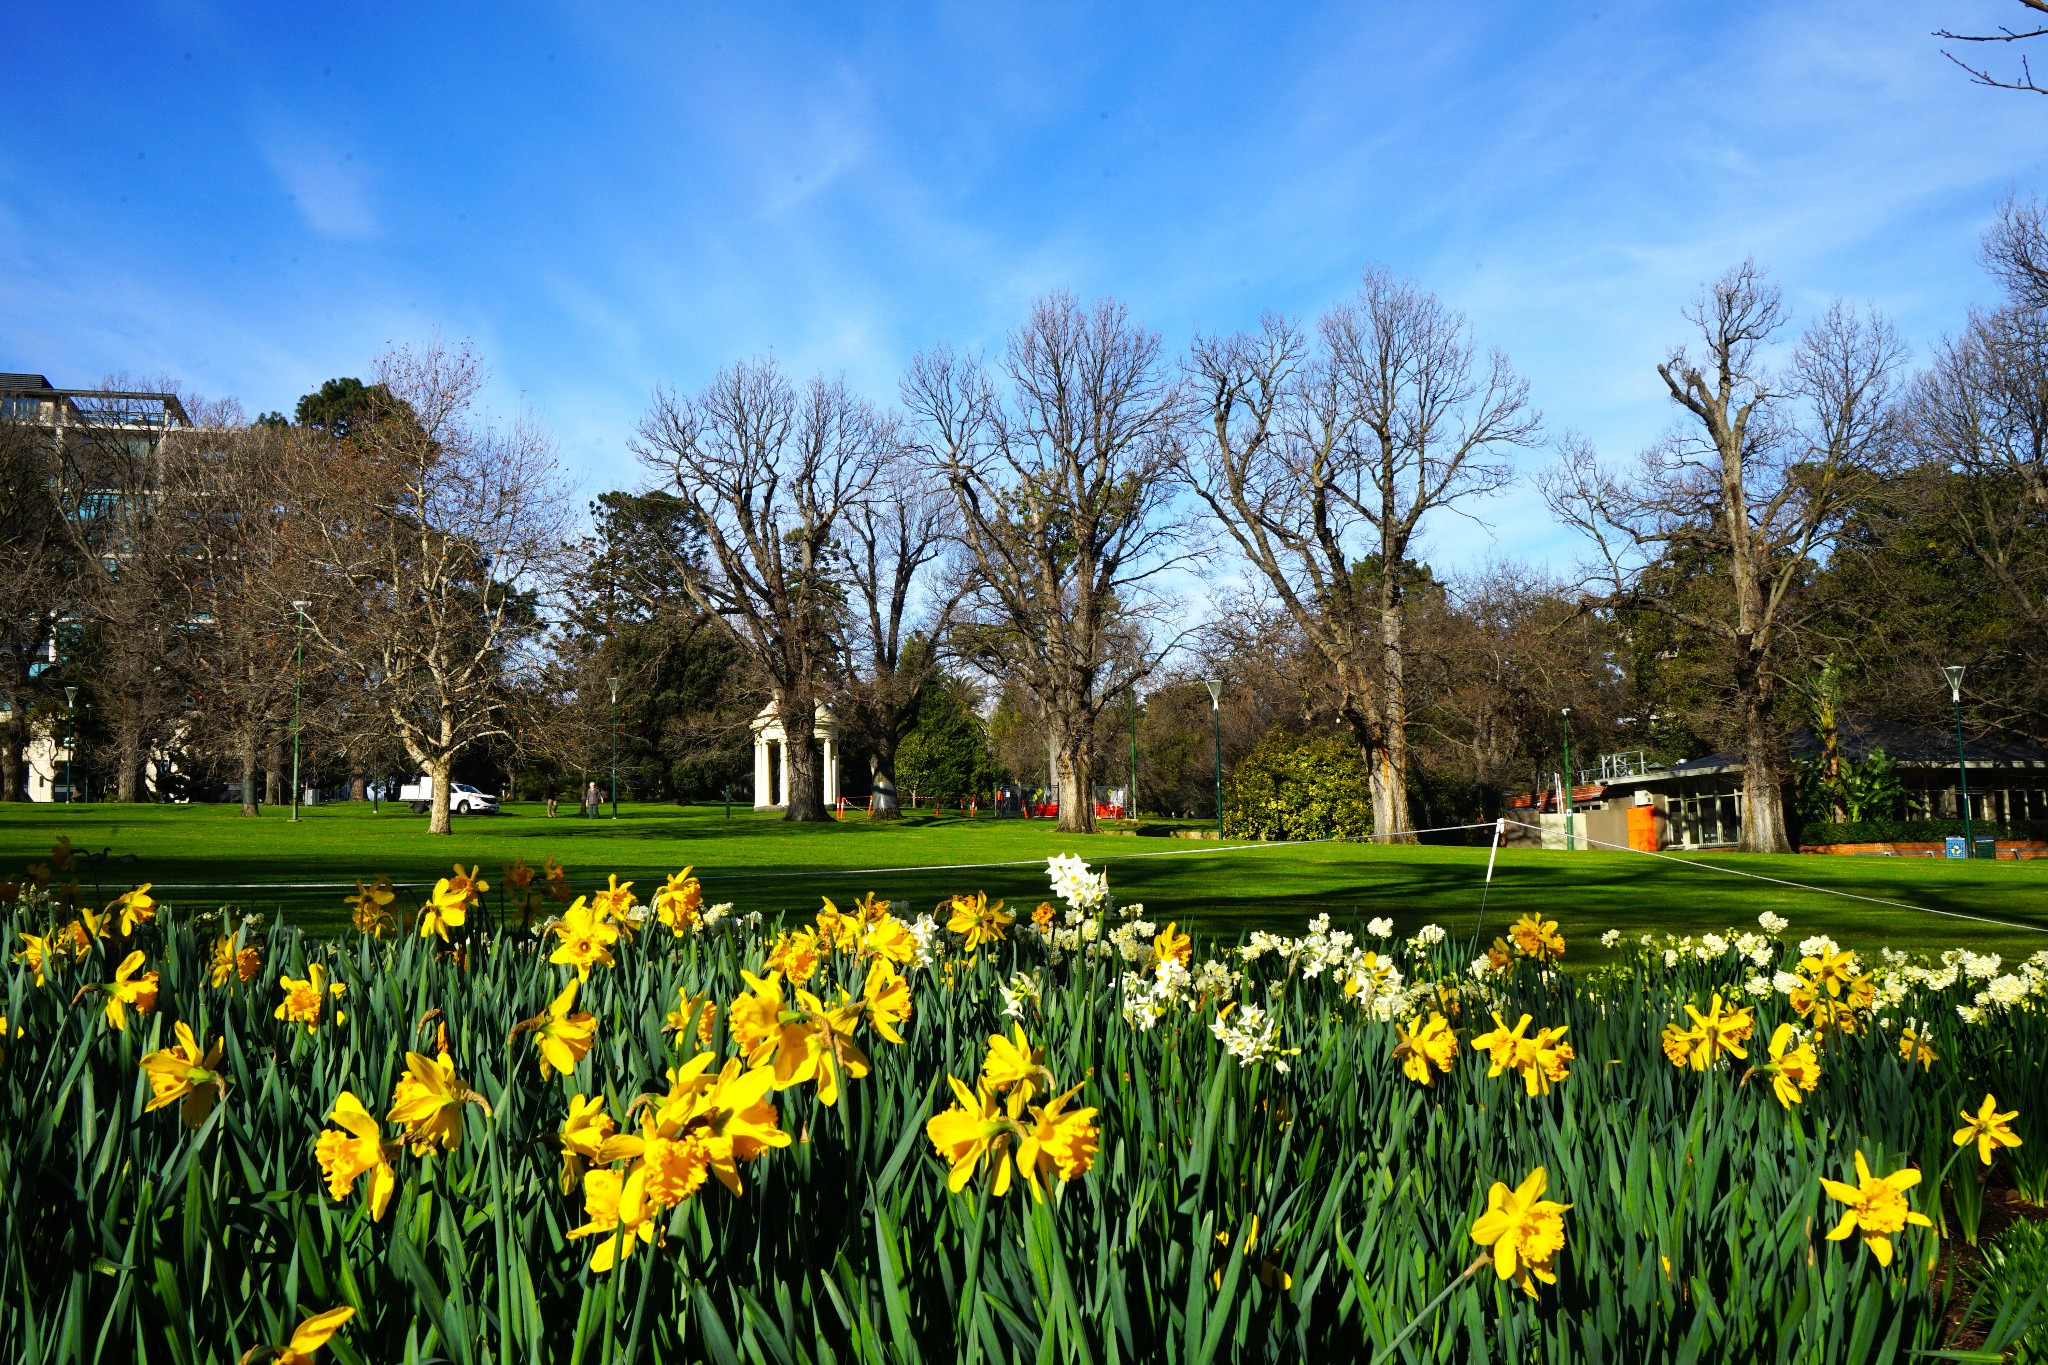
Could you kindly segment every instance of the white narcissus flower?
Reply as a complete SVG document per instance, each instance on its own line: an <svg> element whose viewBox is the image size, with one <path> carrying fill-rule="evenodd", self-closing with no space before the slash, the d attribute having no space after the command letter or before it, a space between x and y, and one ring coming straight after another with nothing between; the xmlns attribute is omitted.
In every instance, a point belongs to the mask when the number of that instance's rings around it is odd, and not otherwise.
<svg viewBox="0 0 2048 1365"><path fill-rule="evenodd" d="M1764 911L1758 917L1758 923L1767 934L1775 936L1784 932L1789 926L1789 921L1770 911Z"/></svg>
<svg viewBox="0 0 2048 1365"><path fill-rule="evenodd" d="M1379 938L1386 938L1392 935L1394 928L1393 922L1390 918L1380 917L1369 921L1367 927L1368 933Z"/></svg>

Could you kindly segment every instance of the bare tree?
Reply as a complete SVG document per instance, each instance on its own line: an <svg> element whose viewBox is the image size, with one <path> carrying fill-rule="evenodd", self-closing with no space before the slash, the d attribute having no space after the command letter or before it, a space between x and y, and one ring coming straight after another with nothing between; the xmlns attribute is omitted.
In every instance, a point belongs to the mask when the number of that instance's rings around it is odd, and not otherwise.
<svg viewBox="0 0 2048 1365"><path fill-rule="evenodd" d="M1000 369L1006 396L984 363L939 347L916 358L903 382L903 398L915 421L921 450L952 489L957 535L971 564L967 637L987 666L1021 677L1043 708L1059 763L1059 828L1068 832L1092 831L1096 722L1128 686L1151 671L1164 651L1145 645L1143 623L1159 604L1153 589L1181 529L1163 514L1170 497L1180 394L1160 364L1158 336L1132 323L1123 305L1106 299L1087 309L1067 293L1042 298L1009 341Z"/></svg>
<svg viewBox="0 0 2048 1365"><path fill-rule="evenodd" d="M314 494L295 522L310 539L306 550L322 572L306 637L376 701L393 735L433 783L431 833L450 833L448 794L455 761L472 746L506 734L507 674L541 632L536 596L556 580L567 530L566 500L551 440L523 416L501 429L475 411L483 380L478 359L467 345L450 350L437 342L416 350L398 347L381 358L376 376L395 401L344 442L328 443Z"/></svg>
<svg viewBox="0 0 2048 1365"><path fill-rule="evenodd" d="M58 495L60 483L57 447L49 432L31 423L0 417L0 581L7 585L0 611L0 701L7 703L0 715L0 801L19 800L24 794L24 750L30 735L30 712L51 699L51 682L44 674L59 623L71 605L78 576L74 545Z"/></svg>
<svg viewBox="0 0 2048 1365"><path fill-rule="evenodd" d="M1944 48L1944 55L1970 75L1975 83L1995 88L2048 94L2048 88L2038 83L2032 75L2026 53L2020 51L2017 77L1994 75L1988 67L1974 65ZM2002 26L1994 33L1964 34L1943 29L1936 31L1935 36L1948 41L1978 44L2021 44L2048 36L2048 23L2036 18L2030 21L2035 27L2018 29ZM2048 16L2048 0L2016 0L2020 5L2037 15Z"/></svg>
<svg viewBox="0 0 2048 1365"><path fill-rule="evenodd" d="M869 404L850 393L843 383L816 377L799 392L771 360L728 366L694 400L658 389L633 448L686 506L704 533L704 558L672 557L668 566L701 611L726 621L770 684L785 738L789 775L785 818L794 821L825 820L815 714L831 671L843 602L842 521L865 497L889 448L890 430Z"/></svg>
<svg viewBox="0 0 2048 1365"><path fill-rule="evenodd" d="M1786 322L1780 294L1751 261L1743 263L1704 291L1685 314L1701 335L1702 354L1678 348L1657 370L1683 415L1678 430L1644 456L1640 472L1622 479L1601 471L1583 443L1572 443L1545 485L1553 510L1588 534L1597 548L1604 604L1658 612L1715 645L1744 763L1745 848L1770 853L1789 849L1783 795L1788 768L1782 722L1775 712L1805 614L1801 591L1859 497L1871 486L1897 435L1895 401L1905 350L1887 320L1836 304L1805 332L1785 372L1772 372L1761 352ZM1696 592L1658 591L1647 571L1653 563L1691 565Z"/></svg>
<svg viewBox="0 0 2048 1365"><path fill-rule="evenodd" d="M894 786L896 748L916 723L925 692L940 675L941 648L968 579L956 571L945 584L934 582L950 543L951 499L928 465L894 454L883 465L868 496L856 503L846 517L847 578L853 602L847 617L841 719L861 736L869 753L871 781L885 778ZM869 809L872 819L896 816L893 804L876 800ZM900 452L900 438L891 431L884 449Z"/></svg>
<svg viewBox="0 0 2048 1365"><path fill-rule="evenodd" d="M1427 520L1501 488L1511 477L1511 453L1534 440L1540 424L1524 383L1499 351L1478 357L1463 318L1408 281L1374 268L1356 298L1322 317L1313 340L1289 322L1269 318L1258 333L1196 341L1189 364L1203 398L1205 427L1182 469L1184 480L1275 594L1335 677L1338 714L1355 739L1371 775L1375 834L1386 838L1409 830L1408 582L1415 571L1412 557Z"/></svg>
<svg viewBox="0 0 2048 1365"><path fill-rule="evenodd" d="M265 747L291 723L295 676L294 650L299 608L313 586L290 521L302 508L301 476L313 470L302 440L282 427L215 427L169 443L157 485L158 513L178 550L164 576L187 623L185 652L193 695L193 737L227 749L237 767L243 815L259 814L258 770Z"/></svg>

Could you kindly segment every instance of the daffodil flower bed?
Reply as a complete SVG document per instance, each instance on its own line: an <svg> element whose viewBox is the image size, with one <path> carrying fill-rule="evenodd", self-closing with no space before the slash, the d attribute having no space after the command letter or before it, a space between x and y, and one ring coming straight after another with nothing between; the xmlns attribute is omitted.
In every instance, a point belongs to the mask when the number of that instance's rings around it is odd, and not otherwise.
<svg viewBox="0 0 2048 1365"><path fill-rule="evenodd" d="M1100 873L1061 857L1045 904L1009 907L972 892L929 907L865 897L770 925L707 902L694 871L575 896L561 866L460 869L410 907L380 878L357 884L351 934L325 941L223 910L187 916L138 887L101 911L59 904L33 882L0 911L13 951L0 1016L0 1358L41 1362L823 1360L1875 1361L1959 1346L1996 1351L2048 1315L2038 1286L1990 1285L1965 1304L1949 1248L1973 1237L1986 1195L2048 1201L2048 953L2017 965L1970 953L1864 961L1767 915L1755 930L1626 944L1619 967L1569 972L1569 920L1528 916L1485 944L1385 922L1207 944L1116 900Z"/></svg>

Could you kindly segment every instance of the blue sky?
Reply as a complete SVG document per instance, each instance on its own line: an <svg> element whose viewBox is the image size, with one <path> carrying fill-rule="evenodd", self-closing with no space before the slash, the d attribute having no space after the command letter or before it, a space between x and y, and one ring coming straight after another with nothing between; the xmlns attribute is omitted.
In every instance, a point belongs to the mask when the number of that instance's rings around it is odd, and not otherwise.
<svg viewBox="0 0 2048 1365"><path fill-rule="evenodd" d="M1989 295L1974 250L2002 194L2042 188L2048 100L1975 88L1942 57L1930 29L2008 21L2012 0L1730 3L971 6L627 4L236 5L166 0L151 4L35 7L13 18L0 126L0 366L82 386L112 372L169 375L200 393L281 409L332 374L363 374L388 341L471 337L488 359L496 406L526 405L554 431L586 494L639 479L624 444L653 384L700 385L722 362L771 350L795 370L832 370L885 400L905 359L929 343L994 346L1040 291L1117 294L1176 348L1195 331L1247 327L1266 309L1308 315L1347 293L1368 261L1410 273L1458 307L1529 376L1552 430L1577 429L1616 459L1652 441L1670 419L1652 365L1683 332L1678 310L1700 283L1750 253L1771 267L1801 316L1838 294L1887 309L1921 351ZM1428 553L1452 569L1496 556L1561 561L1571 550L1526 491L1489 507L1490 532L1445 522Z"/></svg>

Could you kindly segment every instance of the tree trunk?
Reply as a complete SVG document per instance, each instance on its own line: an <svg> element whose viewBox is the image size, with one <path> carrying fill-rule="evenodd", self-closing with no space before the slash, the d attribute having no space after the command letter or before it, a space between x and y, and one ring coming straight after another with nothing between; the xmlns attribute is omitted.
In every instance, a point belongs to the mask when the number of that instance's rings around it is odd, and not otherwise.
<svg viewBox="0 0 2048 1365"><path fill-rule="evenodd" d="M1771 723L1768 698L1756 692L1743 696L1744 720L1744 849L1751 852L1776 853L1790 852L1783 797L1783 778L1775 728Z"/></svg>
<svg viewBox="0 0 2048 1365"><path fill-rule="evenodd" d="M421 762L422 771L432 782L429 834L448 835L452 833L450 809L450 784L452 772L452 757L444 756Z"/></svg>
<svg viewBox="0 0 2048 1365"><path fill-rule="evenodd" d="M273 735L265 755L264 803L275 806L282 802L282 743Z"/></svg>
<svg viewBox="0 0 2048 1365"><path fill-rule="evenodd" d="M353 802L368 801L367 780L363 773L359 770L351 773L349 783L349 800Z"/></svg>
<svg viewBox="0 0 2048 1365"><path fill-rule="evenodd" d="M259 815L256 792L258 766L258 737L253 728L244 732L240 749L241 789L241 814L246 817L255 817Z"/></svg>
<svg viewBox="0 0 2048 1365"><path fill-rule="evenodd" d="M1414 843L1407 796L1408 756L1406 720L1404 613L1395 584L1383 589L1380 628L1381 672L1379 759L1373 770L1373 814L1376 835L1388 842Z"/></svg>
<svg viewBox="0 0 2048 1365"><path fill-rule="evenodd" d="M1076 734L1077 727L1061 726L1057 741L1060 763L1058 790L1059 811L1058 831L1069 833L1093 833L1097 830L1092 799L1093 754L1089 736Z"/></svg>
<svg viewBox="0 0 2048 1365"><path fill-rule="evenodd" d="M118 742L118 770L116 780L116 798L119 803L130 804L141 801L140 773L142 760L142 739L138 726L124 723Z"/></svg>
<svg viewBox="0 0 2048 1365"><path fill-rule="evenodd" d="M829 818L823 803L820 753L815 733L816 719L815 701L805 697L800 705L786 705L781 712L789 784L784 794L786 822L822 822Z"/></svg>
<svg viewBox="0 0 2048 1365"><path fill-rule="evenodd" d="M23 798L23 752L26 739L26 726L22 708L16 705L9 710L4 726L0 726L0 802L13 802Z"/></svg>

